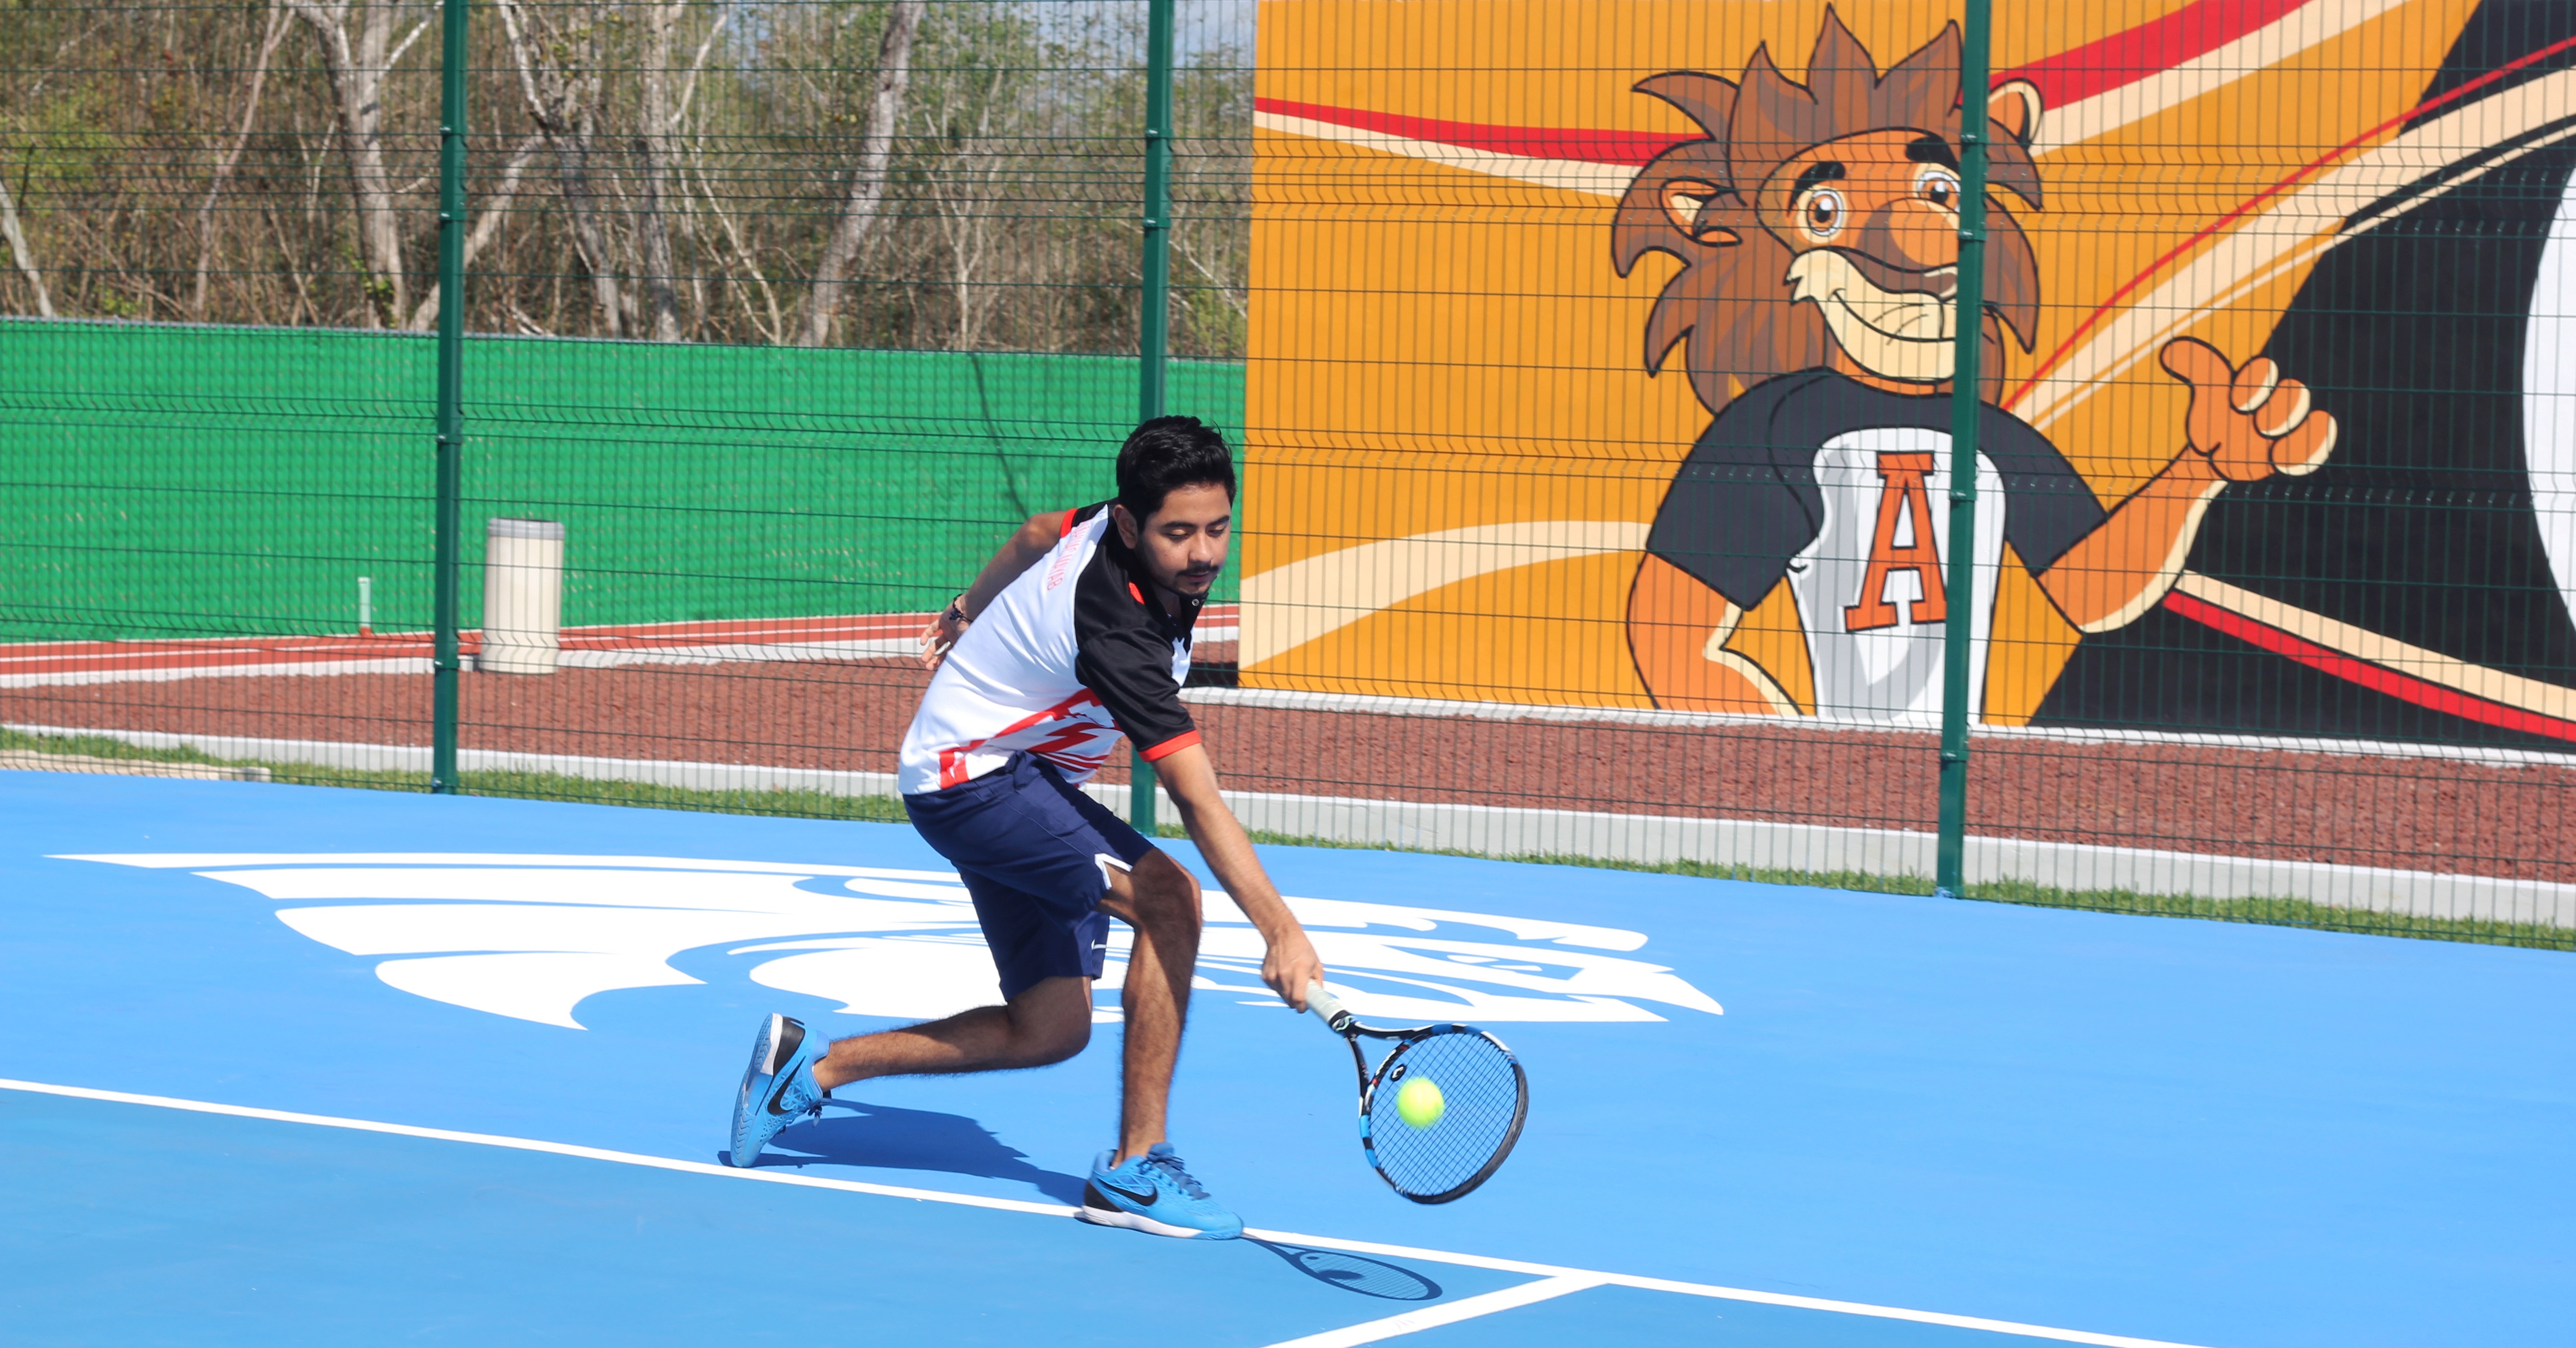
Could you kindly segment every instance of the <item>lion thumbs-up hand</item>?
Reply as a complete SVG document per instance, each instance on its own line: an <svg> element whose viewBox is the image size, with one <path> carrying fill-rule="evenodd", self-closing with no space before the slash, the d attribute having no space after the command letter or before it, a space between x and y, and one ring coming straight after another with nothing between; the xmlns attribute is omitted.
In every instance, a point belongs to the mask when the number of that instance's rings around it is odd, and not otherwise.
<svg viewBox="0 0 2576 1348"><path fill-rule="evenodd" d="M2205 456L2220 477L2231 482L2255 482L2276 474L2302 475L2315 471L2333 451L2338 427L2331 414L2314 411L2309 389L2298 381L2281 379L2278 363L2260 356L2237 368L2215 347L2192 338L2176 338L2160 351L2162 367L2192 389L2186 428L2189 451Z"/></svg>

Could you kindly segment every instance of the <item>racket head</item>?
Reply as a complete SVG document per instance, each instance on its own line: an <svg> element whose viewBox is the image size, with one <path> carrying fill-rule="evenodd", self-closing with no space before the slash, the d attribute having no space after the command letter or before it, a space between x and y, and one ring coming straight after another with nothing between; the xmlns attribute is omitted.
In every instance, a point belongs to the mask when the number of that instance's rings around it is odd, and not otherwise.
<svg viewBox="0 0 2576 1348"><path fill-rule="evenodd" d="M1474 1191L1500 1167L1516 1143L1526 1119L1528 1100L1526 1075L1515 1056L1495 1037L1465 1025L1451 1025L1410 1032L1370 1078L1360 1106L1362 1140L1370 1163L1396 1193L1421 1204L1447 1203ZM1407 1082L1428 1078L1439 1090L1443 1106L1435 1121L1420 1127L1403 1119L1398 1101Z"/></svg>

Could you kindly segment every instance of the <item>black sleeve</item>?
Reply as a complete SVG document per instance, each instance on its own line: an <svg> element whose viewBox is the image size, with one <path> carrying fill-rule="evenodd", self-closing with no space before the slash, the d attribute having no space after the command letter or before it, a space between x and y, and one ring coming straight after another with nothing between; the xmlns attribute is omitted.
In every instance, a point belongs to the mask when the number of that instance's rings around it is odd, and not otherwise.
<svg viewBox="0 0 2576 1348"><path fill-rule="evenodd" d="M1708 429L1679 470L1650 530L1646 551L1700 580L1741 609L1755 608L1786 573L1788 563L1817 537L1822 502L1813 477L1813 453L1820 440L1804 435L1793 412L1798 399L1780 397L1782 381L1773 381L1736 398Z"/></svg>
<svg viewBox="0 0 2576 1348"><path fill-rule="evenodd" d="M1141 599L1102 554L1097 554L1077 585L1075 600L1076 678L1099 699L1142 756L1150 762L1200 741L1193 719L1179 698L1180 686L1172 676L1173 644L1152 624Z"/></svg>
<svg viewBox="0 0 2576 1348"><path fill-rule="evenodd" d="M2033 576L2045 571L2069 549L2101 526L2109 517L2096 495L2053 444L2018 418L1989 406L1981 432L1981 449L2002 477L2006 502L2005 536Z"/></svg>

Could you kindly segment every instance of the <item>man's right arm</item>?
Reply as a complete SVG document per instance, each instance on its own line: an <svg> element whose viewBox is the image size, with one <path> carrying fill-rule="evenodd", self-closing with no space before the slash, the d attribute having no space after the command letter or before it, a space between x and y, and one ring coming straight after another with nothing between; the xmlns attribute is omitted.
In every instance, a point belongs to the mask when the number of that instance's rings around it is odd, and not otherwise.
<svg viewBox="0 0 2576 1348"><path fill-rule="evenodd" d="M1063 535L1070 510L1035 514L1016 530L986 565L972 586L940 611L920 635L924 668L935 670L975 616L981 613L1005 588L1045 555Z"/></svg>
<svg viewBox="0 0 2576 1348"><path fill-rule="evenodd" d="M1194 741L1154 764L1180 813L1184 826L1220 885L1266 941L1261 978L1296 1011L1307 1010L1306 988L1322 982L1326 974L1310 941L1259 862L1252 843L1222 799L1212 763L1204 747Z"/></svg>

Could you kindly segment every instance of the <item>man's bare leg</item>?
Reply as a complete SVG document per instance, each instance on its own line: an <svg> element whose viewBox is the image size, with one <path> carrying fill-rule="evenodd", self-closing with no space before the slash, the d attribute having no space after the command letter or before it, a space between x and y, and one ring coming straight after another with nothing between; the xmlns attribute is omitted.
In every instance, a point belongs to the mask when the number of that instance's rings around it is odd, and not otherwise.
<svg viewBox="0 0 2576 1348"><path fill-rule="evenodd" d="M838 1040L813 1068L816 1083L826 1090L861 1080L894 1075L966 1073L1036 1067L1062 1061L1080 1052L1087 1045L1091 1020L1091 980L1079 976L1044 979L1002 1006L979 1008L925 1024Z"/></svg>
<svg viewBox="0 0 2576 1348"><path fill-rule="evenodd" d="M1157 851L1128 872L1113 871L1102 910L1128 923L1136 934L1122 995L1125 1022L1120 1146L1112 1164L1120 1164L1165 1140L1168 1102L1202 927L1198 882L1184 868ZM1041 1067L1070 1058L1087 1046L1091 1017L1090 979L1062 977L1043 980L1002 1006L978 1008L934 1022L838 1040L814 1067L815 1082L827 1091L860 1080L897 1075L950 1074Z"/></svg>
<svg viewBox="0 0 2576 1348"><path fill-rule="evenodd" d="M1167 1105L1182 1036L1202 924L1199 885L1187 870L1158 851L1140 860L1131 873L1118 876L1102 909L1129 923L1136 935L1121 995L1124 1013L1123 1086L1120 1144L1111 1164L1120 1165L1166 1139Z"/></svg>

